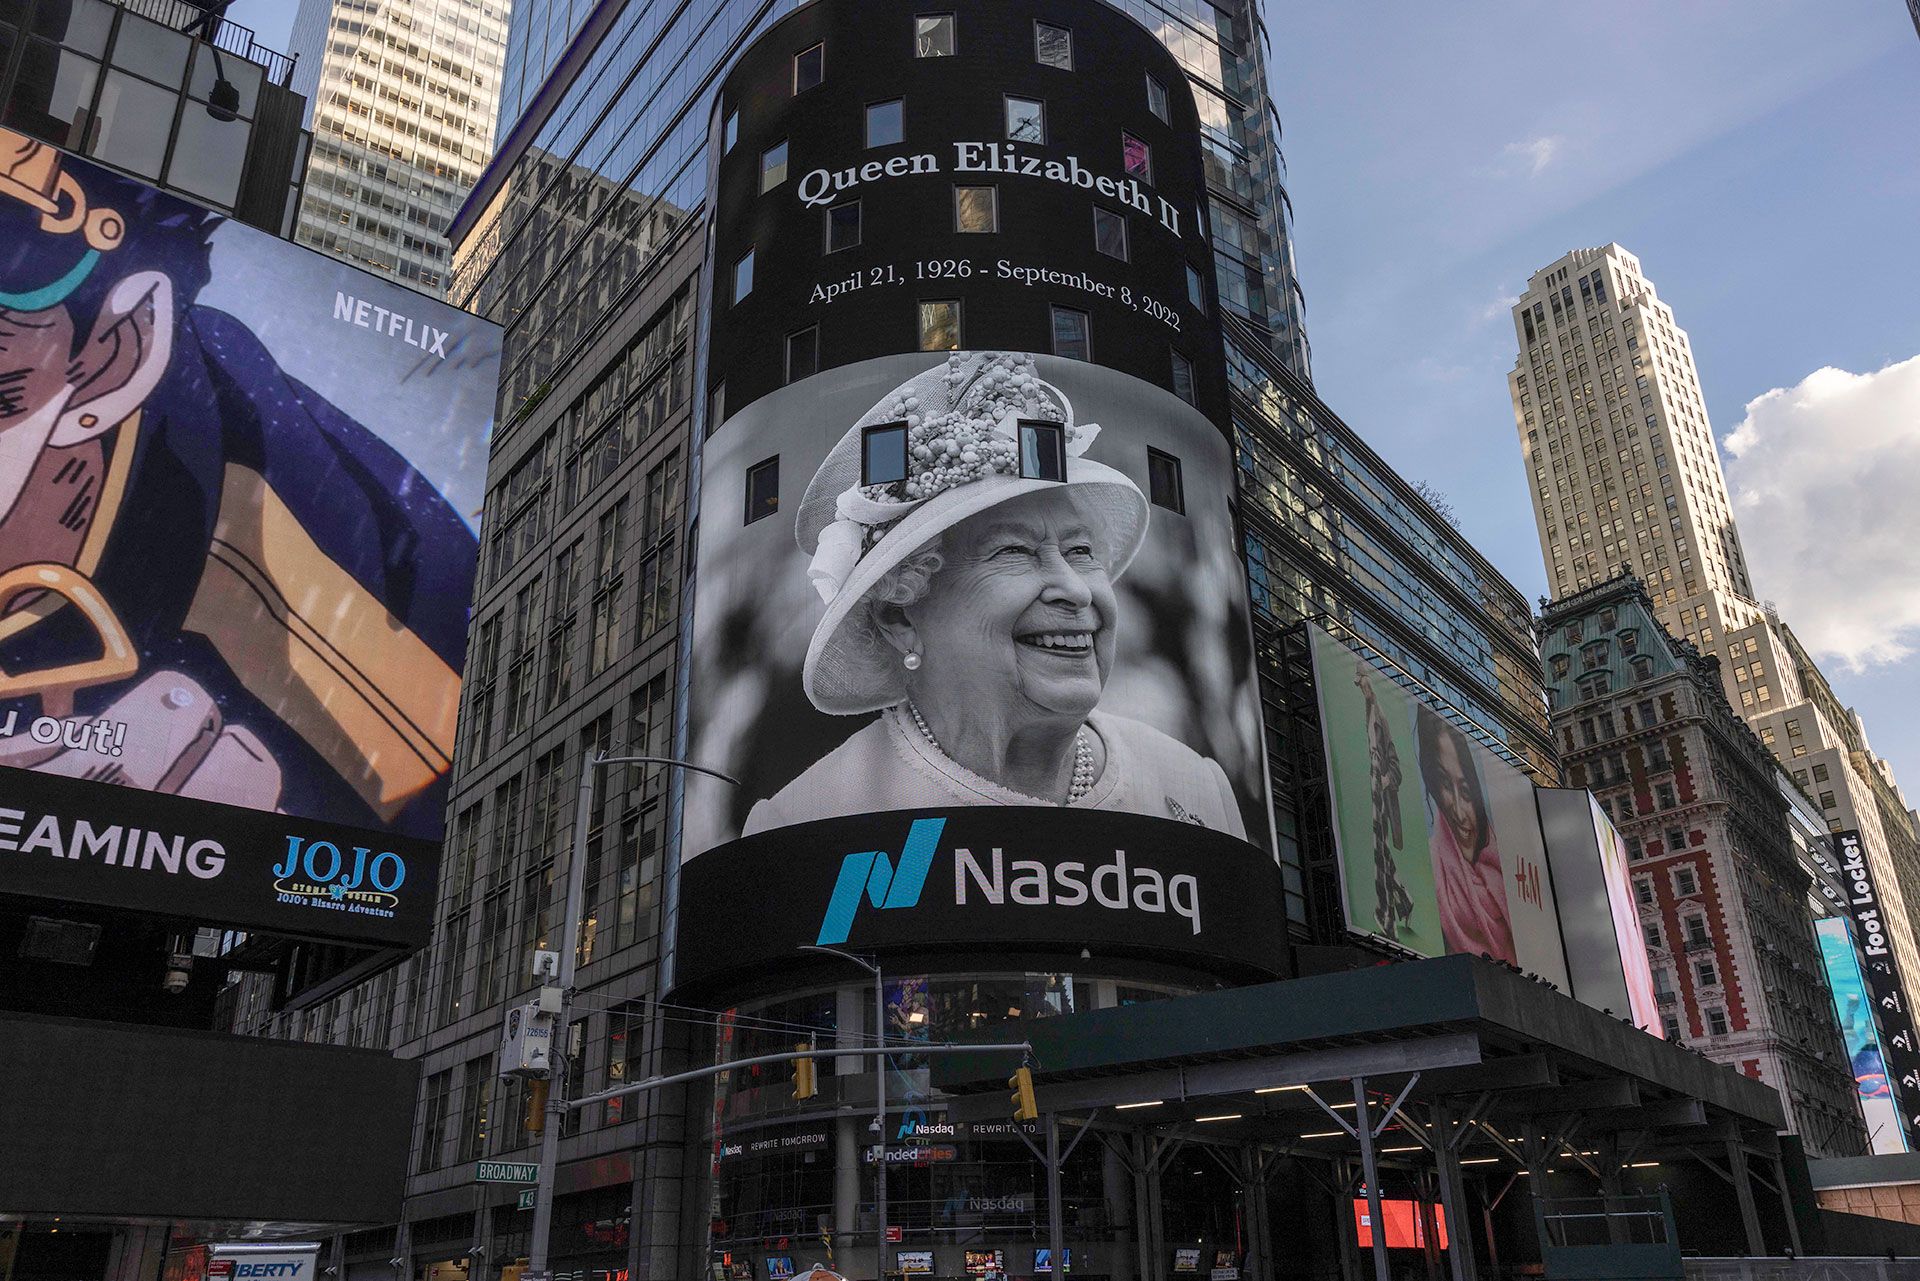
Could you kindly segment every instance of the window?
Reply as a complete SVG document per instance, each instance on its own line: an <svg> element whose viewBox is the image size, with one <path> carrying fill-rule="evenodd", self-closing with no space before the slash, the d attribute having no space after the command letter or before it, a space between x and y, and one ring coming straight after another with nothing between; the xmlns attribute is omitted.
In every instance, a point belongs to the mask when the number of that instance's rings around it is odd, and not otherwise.
<svg viewBox="0 0 1920 1281"><path fill-rule="evenodd" d="M1127 223L1123 214L1095 205L1093 211L1095 248L1099 253L1124 261L1128 259Z"/></svg>
<svg viewBox="0 0 1920 1281"><path fill-rule="evenodd" d="M1592 746L1598 741L1593 720L1584 718L1580 723L1583 745Z"/></svg>
<svg viewBox="0 0 1920 1281"><path fill-rule="evenodd" d="M955 231L962 233L993 233L998 231L997 188L992 186L954 186L954 209Z"/></svg>
<svg viewBox="0 0 1920 1281"><path fill-rule="evenodd" d="M1789 737L1798 737L1801 733L1799 721L1796 719L1788 719L1785 723L1785 727Z"/></svg>
<svg viewBox="0 0 1920 1281"><path fill-rule="evenodd" d="M1035 21L1035 60L1042 65L1064 70L1072 70L1072 33L1069 29Z"/></svg>
<svg viewBox="0 0 1920 1281"><path fill-rule="evenodd" d="M1638 635L1636 630L1624 630L1618 637L1622 654L1631 656L1638 653Z"/></svg>
<svg viewBox="0 0 1920 1281"><path fill-rule="evenodd" d="M1832 791L1824 791L1820 793L1819 802L1823 809L1832 809L1836 808L1836 794Z"/></svg>
<svg viewBox="0 0 1920 1281"><path fill-rule="evenodd" d="M725 383L721 382L709 393L706 431L709 435L726 420L726 410Z"/></svg>
<svg viewBox="0 0 1920 1281"><path fill-rule="evenodd" d="M1204 282L1200 271L1190 263L1186 263L1186 271L1187 291L1190 304L1204 313L1207 309Z"/></svg>
<svg viewBox="0 0 1920 1281"><path fill-rule="evenodd" d="M788 157L788 142L783 140L763 152L761 167L761 192L765 193L784 183L787 175Z"/></svg>
<svg viewBox="0 0 1920 1281"><path fill-rule="evenodd" d="M1667 1042L1680 1044L1682 1040L1682 1030L1677 1016L1673 1014L1665 1014L1663 1018L1663 1029Z"/></svg>
<svg viewBox="0 0 1920 1281"><path fill-rule="evenodd" d="M1706 1012L1706 1019L1709 1033L1716 1036L1726 1035L1729 1030L1728 1020L1724 1009L1717 1007L1711 1007Z"/></svg>
<svg viewBox="0 0 1920 1281"><path fill-rule="evenodd" d="M1550 657L1549 666L1553 678L1557 680L1566 677L1569 672L1570 661L1568 656L1564 654L1555 654Z"/></svg>
<svg viewBox="0 0 1920 1281"><path fill-rule="evenodd" d="M1610 683L1606 672L1597 672L1581 678L1577 683L1580 699L1587 700L1598 698L1607 694L1610 689Z"/></svg>
<svg viewBox="0 0 1920 1281"><path fill-rule="evenodd" d="M743 523L749 524L777 512L779 493L779 460L776 456L762 461L749 468L746 475L745 518Z"/></svg>
<svg viewBox="0 0 1920 1281"><path fill-rule="evenodd" d="M1181 398L1191 404L1196 402L1196 394L1192 361L1177 350L1171 352L1172 378L1172 390Z"/></svg>
<svg viewBox="0 0 1920 1281"><path fill-rule="evenodd" d="M810 376L819 370L819 332L817 326L810 326L786 337L786 383L792 383Z"/></svg>
<svg viewBox="0 0 1920 1281"><path fill-rule="evenodd" d="M1584 636L1583 622L1576 620L1567 624L1564 630L1564 639L1569 644L1577 644L1583 640Z"/></svg>
<svg viewBox="0 0 1920 1281"><path fill-rule="evenodd" d="M1643 933L1646 944L1651 948L1659 948L1663 947L1660 925L1657 919L1651 919L1643 922Z"/></svg>
<svg viewBox="0 0 1920 1281"><path fill-rule="evenodd" d="M824 74L824 46L817 44L795 55L793 67L793 91L796 95L817 86L822 82Z"/></svg>
<svg viewBox="0 0 1920 1281"><path fill-rule="evenodd" d="M1653 661L1650 656L1642 655L1636 655L1629 660L1634 676L1637 680L1646 680L1651 678L1653 674Z"/></svg>
<svg viewBox="0 0 1920 1281"><path fill-rule="evenodd" d="M1008 96L1005 100L1007 138L1012 141L1044 144L1046 140L1045 117L1045 105L1039 101Z"/></svg>
<svg viewBox="0 0 1920 1281"><path fill-rule="evenodd" d="M738 137L739 111L735 110L726 117L723 136L723 152L730 152L737 141Z"/></svg>
<svg viewBox="0 0 1920 1281"><path fill-rule="evenodd" d="M1685 918L1683 923L1688 946L1696 948L1711 946L1712 941L1704 916L1695 914Z"/></svg>
<svg viewBox="0 0 1920 1281"><path fill-rule="evenodd" d="M1018 426L1020 473L1021 478L1063 482L1066 478L1065 429L1063 424L1020 420Z"/></svg>
<svg viewBox="0 0 1920 1281"><path fill-rule="evenodd" d="M1090 325L1088 313L1079 310L1055 305L1051 309L1053 354L1072 359L1091 360Z"/></svg>
<svg viewBox="0 0 1920 1281"><path fill-rule="evenodd" d="M1817 763L1812 766L1812 778L1816 781L1829 781L1829 767L1825 764Z"/></svg>
<svg viewBox="0 0 1920 1281"><path fill-rule="evenodd" d="M1149 447L1148 452L1148 466L1150 501L1155 505L1184 514L1183 482L1181 464L1178 458Z"/></svg>
<svg viewBox="0 0 1920 1281"><path fill-rule="evenodd" d="M1165 123L1170 121L1170 108L1167 87L1149 73L1146 77L1147 100L1150 112Z"/></svg>
<svg viewBox="0 0 1920 1281"><path fill-rule="evenodd" d="M1683 896L1690 896L1698 893L1698 884L1696 875L1692 867L1681 867L1674 870L1674 885L1676 894Z"/></svg>
<svg viewBox="0 0 1920 1281"><path fill-rule="evenodd" d="M1597 624L1598 630L1603 632L1612 631L1617 624L1617 611L1611 607L1607 607L1600 610Z"/></svg>
<svg viewBox="0 0 1920 1281"><path fill-rule="evenodd" d="M1695 962L1694 966L1697 985L1703 987L1712 987L1718 985L1717 967L1712 959L1702 959Z"/></svg>
<svg viewBox="0 0 1920 1281"><path fill-rule="evenodd" d="M955 49L954 14L917 15L914 22L915 57L921 58L953 56Z"/></svg>
<svg viewBox="0 0 1920 1281"><path fill-rule="evenodd" d="M861 242L861 201L854 200L830 207L827 211L825 225L826 252L830 253L858 246Z"/></svg>
<svg viewBox="0 0 1920 1281"><path fill-rule="evenodd" d="M1152 181L1152 170L1151 149L1147 143L1123 131L1122 136L1122 149L1123 169L1130 176L1150 185Z"/></svg>
<svg viewBox="0 0 1920 1281"><path fill-rule="evenodd" d="M1658 806L1663 809L1670 809L1677 806L1677 799L1672 785L1668 783L1661 783L1656 786L1656 798Z"/></svg>
<svg viewBox="0 0 1920 1281"><path fill-rule="evenodd" d="M1641 723L1643 727L1657 723L1658 717L1656 713L1655 705L1652 700L1643 700L1638 705Z"/></svg>
<svg viewBox="0 0 1920 1281"><path fill-rule="evenodd" d="M737 305L750 293L753 287L754 259L754 252L750 250L736 262L733 273L733 281L732 302Z"/></svg>
<svg viewBox="0 0 1920 1281"><path fill-rule="evenodd" d="M1642 906L1654 906L1657 901L1651 881L1643 876L1635 880L1635 894L1636 902Z"/></svg>
<svg viewBox="0 0 1920 1281"><path fill-rule="evenodd" d="M865 115L865 146L872 148L899 144L903 139L903 100L896 99L867 105Z"/></svg>
<svg viewBox="0 0 1920 1281"><path fill-rule="evenodd" d="M1808 750L1804 744L1794 744L1790 753L1794 757L1800 757L1806 755Z"/></svg>
<svg viewBox="0 0 1920 1281"><path fill-rule="evenodd" d="M904 421L874 425L864 429L862 437L862 484L870 486L904 482L907 478L908 460L908 426Z"/></svg>
<svg viewBox="0 0 1920 1281"><path fill-rule="evenodd" d="M921 301L918 306L919 349L925 351L959 350L960 345L961 305L958 300Z"/></svg>
<svg viewBox="0 0 1920 1281"><path fill-rule="evenodd" d="M1605 666L1608 658L1608 644L1603 640L1597 640L1582 646L1583 670L1591 670Z"/></svg>

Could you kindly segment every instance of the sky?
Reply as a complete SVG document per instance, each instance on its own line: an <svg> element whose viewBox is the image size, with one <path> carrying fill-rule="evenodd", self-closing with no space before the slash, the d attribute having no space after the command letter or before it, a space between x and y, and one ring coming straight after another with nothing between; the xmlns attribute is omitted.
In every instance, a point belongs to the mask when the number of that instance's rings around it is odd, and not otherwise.
<svg viewBox="0 0 1920 1281"><path fill-rule="evenodd" d="M1280 115L1317 391L1403 475L1446 493L1470 541L1532 599L1547 589L1505 379L1517 351L1508 309L1531 273L1571 249L1616 241L1631 251L1690 337L1757 594L1777 605L1920 802L1920 358L1920 40L1901 0L1621 0L1602 6L1515 0L1456 0L1444 5L1345 0L1266 0L1270 82ZM228 16L284 50L296 0L236 0Z"/></svg>
<svg viewBox="0 0 1920 1281"><path fill-rule="evenodd" d="M1570 250L1617 242L1633 253L1690 338L1756 590L1813 650L1841 699L1861 711L1872 744L1920 805L1920 798L1920 361L1920 39L1901 0L1615 0L1608 5L1472 0L1436 5L1266 0L1270 81L1281 120L1315 386L1323 398L1409 481L1425 480L1447 494L1467 538L1531 599L1547 589L1505 378L1518 351L1509 310L1530 274Z"/></svg>

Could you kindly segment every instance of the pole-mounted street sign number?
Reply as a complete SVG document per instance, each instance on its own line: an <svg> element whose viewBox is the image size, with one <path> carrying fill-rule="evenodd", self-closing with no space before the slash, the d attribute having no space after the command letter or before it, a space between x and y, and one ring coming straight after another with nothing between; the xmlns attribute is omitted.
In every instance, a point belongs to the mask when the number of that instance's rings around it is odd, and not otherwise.
<svg viewBox="0 0 1920 1281"><path fill-rule="evenodd" d="M534 1163L521 1163L482 1161L476 1163L474 1180L480 1183L533 1183L538 1181L538 1165Z"/></svg>
<svg viewBox="0 0 1920 1281"><path fill-rule="evenodd" d="M516 1210L527 1210L535 1208L538 1195L538 1189L527 1189L519 1192L516 1204Z"/></svg>

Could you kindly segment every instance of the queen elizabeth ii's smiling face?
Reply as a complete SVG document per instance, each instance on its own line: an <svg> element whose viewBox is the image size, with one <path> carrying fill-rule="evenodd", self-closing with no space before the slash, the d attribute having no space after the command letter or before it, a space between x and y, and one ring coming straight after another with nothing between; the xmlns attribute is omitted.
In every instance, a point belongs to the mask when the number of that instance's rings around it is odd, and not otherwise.
<svg viewBox="0 0 1920 1281"><path fill-rule="evenodd" d="M1097 705L1112 669L1117 618L1116 600L1097 533L1062 489L1023 495L972 517L948 531L943 546L945 565L934 577L925 598L903 610L923 662L911 681L918 706L978 720L993 718L1015 732L1026 722L1066 717L1081 720Z"/></svg>

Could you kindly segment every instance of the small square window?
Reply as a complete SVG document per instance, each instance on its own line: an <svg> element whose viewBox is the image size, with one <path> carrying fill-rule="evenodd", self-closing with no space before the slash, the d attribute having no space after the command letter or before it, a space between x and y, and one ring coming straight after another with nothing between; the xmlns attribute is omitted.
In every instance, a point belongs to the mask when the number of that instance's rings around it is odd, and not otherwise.
<svg viewBox="0 0 1920 1281"><path fill-rule="evenodd" d="M1064 70L1072 70L1072 33L1069 29L1040 22L1035 22L1035 57L1038 64Z"/></svg>
<svg viewBox="0 0 1920 1281"><path fill-rule="evenodd" d="M1191 360L1177 350L1171 353L1172 373L1172 389L1177 396L1191 404L1196 403L1197 396L1195 386L1193 366Z"/></svg>
<svg viewBox="0 0 1920 1281"><path fill-rule="evenodd" d="M1823 763L1817 763L1812 766L1812 778L1817 781L1828 781L1830 775L1828 766Z"/></svg>
<svg viewBox="0 0 1920 1281"><path fill-rule="evenodd" d="M723 152L730 152L738 139L739 112L735 110L727 115L724 123L723 134Z"/></svg>
<svg viewBox="0 0 1920 1281"><path fill-rule="evenodd" d="M1836 807L1837 802L1835 793L1831 791L1823 791L1819 797L1819 803L1823 809L1832 809Z"/></svg>
<svg viewBox="0 0 1920 1281"><path fill-rule="evenodd" d="M794 59L793 90L796 95L819 85L824 78L824 45L817 44L796 55Z"/></svg>
<svg viewBox="0 0 1920 1281"><path fill-rule="evenodd" d="M1676 869L1674 876L1675 889L1677 894L1683 896L1690 896L1698 892L1697 879L1693 870L1687 867Z"/></svg>
<svg viewBox="0 0 1920 1281"><path fill-rule="evenodd" d="M904 482L907 477L908 455L908 425L902 422L875 425L864 429L862 439L862 485L880 485Z"/></svg>
<svg viewBox="0 0 1920 1281"><path fill-rule="evenodd" d="M1149 447L1147 451L1150 503L1184 515L1183 479L1180 459Z"/></svg>
<svg viewBox="0 0 1920 1281"><path fill-rule="evenodd" d="M746 476L746 492L745 525L777 513L779 496L779 459L775 456L749 467Z"/></svg>
<svg viewBox="0 0 1920 1281"><path fill-rule="evenodd" d="M960 346L960 315L961 305L958 300L941 300L937 301L923 301L918 304L919 349L923 351L959 350Z"/></svg>
<svg viewBox="0 0 1920 1281"><path fill-rule="evenodd" d="M921 58L954 56L955 50L955 21L954 14L921 14L914 19L915 57Z"/></svg>
<svg viewBox="0 0 1920 1281"><path fill-rule="evenodd" d="M1150 185L1153 181L1151 151L1149 144L1128 133L1122 132L1123 168L1128 175Z"/></svg>
<svg viewBox="0 0 1920 1281"><path fill-rule="evenodd" d="M865 145L870 148L894 145L903 141L903 100L896 99L867 105L865 115Z"/></svg>
<svg viewBox="0 0 1920 1281"><path fill-rule="evenodd" d="M1706 1015L1709 1033L1718 1036L1728 1034L1729 1025L1725 1011L1717 1007L1707 1009Z"/></svg>
<svg viewBox="0 0 1920 1281"><path fill-rule="evenodd" d="M1712 960L1702 959L1695 963L1696 980L1699 986L1708 987L1716 986L1718 982L1717 968Z"/></svg>
<svg viewBox="0 0 1920 1281"><path fill-rule="evenodd" d="M858 246L861 242L862 224L861 203L858 199L829 207L826 214L826 252L830 253Z"/></svg>
<svg viewBox="0 0 1920 1281"><path fill-rule="evenodd" d="M1012 141L1042 144L1046 143L1045 112L1044 102L1009 96L1005 100L1007 138Z"/></svg>
<svg viewBox="0 0 1920 1281"><path fill-rule="evenodd" d="M1150 74L1146 76L1147 99L1150 112L1164 122L1170 122L1169 96L1165 85Z"/></svg>
<svg viewBox="0 0 1920 1281"><path fill-rule="evenodd" d="M1093 209L1095 248L1100 253L1124 261L1128 259L1127 222L1123 214L1095 205Z"/></svg>
<svg viewBox="0 0 1920 1281"><path fill-rule="evenodd" d="M1051 310L1053 354L1072 359L1091 360L1090 323L1088 312L1054 305Z"/></svg>
<svg viewBox="0 0 1920 1281"><path fill-rule="evenodd" d="M1201 272L1188 262L1185 267L1188 298L1191 305L1203 313L1207 310L1204 282Z"/></svg>
<svg viewBox="0 0 1920 1281"><path fill-rule="evenodd" d="M761 192L765 193L784 183L787 175L788 155L788 142L783 140L763 152L761 168Z"/></svg>
<svg viewBox="0 0 1920 1281"><path fill-rule="evenodd" d="M1020 420L1018 424L1018 439L1020 455L1020 474L1021 478L1063 482L1066 478L1065 431L1063 424Z"/></svg>
<svg viewBox="0 0 1920 1281"><path fill-rule="evenodd" d="M998 231L997 188L992 186L956 186L954 190L954 209L955 231L961 233L992 233Z"/></svg>
<svg viewBox="0 0 1920 1281"><path fill-rule="evenodd" d="M786 383L792 383L810 376L818 371L819 355L819 331L817 326L810 326L788 336L786 342Z"/></svg>
<svg viewBox="0 0 1920 1281"><path fill-rule="evenodd" d="M753 287L754 265L754 252L750 250L737 261L733 270L733 279L732 302L737 305L750 293Z"/></svg>

